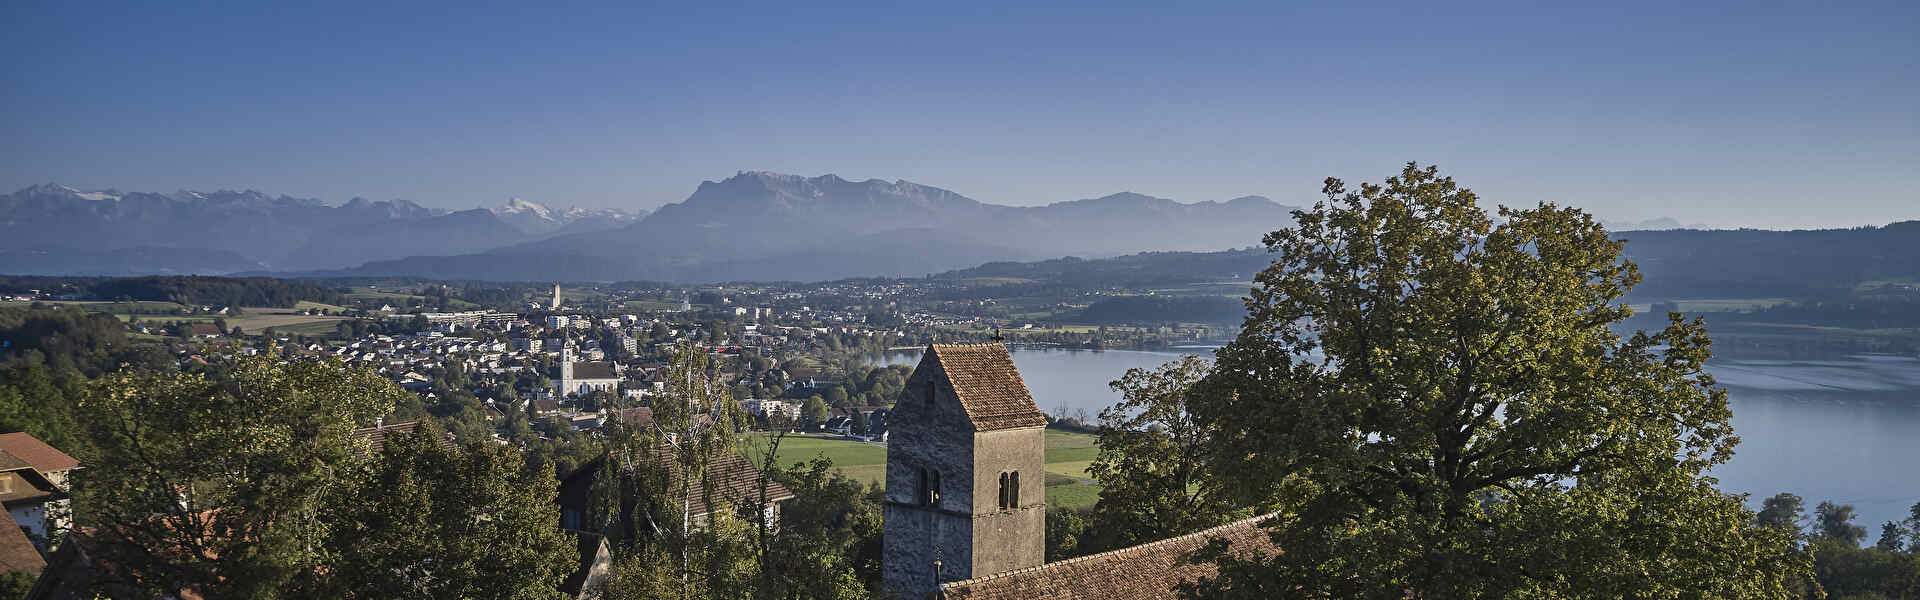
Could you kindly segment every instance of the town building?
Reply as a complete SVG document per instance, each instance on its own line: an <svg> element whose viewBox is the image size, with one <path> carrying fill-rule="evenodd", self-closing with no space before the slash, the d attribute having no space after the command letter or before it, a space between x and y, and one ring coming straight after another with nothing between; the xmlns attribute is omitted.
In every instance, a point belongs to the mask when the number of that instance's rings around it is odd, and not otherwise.
<svg viewBox="0 0 1920 600"><path fill-rule="evenodd" d="M50 532L63 526L69 502L68 495L28 462L11 454L0 450L0 503L17 526L39 540L49 539Z"/></svg>
<svg viewBox="0 0 1920 600"><path fill-rule="evenodd" d="M621 380L616 363L601 361L575 361L573 353L569 350L562 350L558 376L553 380L558 396L581 396L596 391L605 391L616 394Z"/></svg>

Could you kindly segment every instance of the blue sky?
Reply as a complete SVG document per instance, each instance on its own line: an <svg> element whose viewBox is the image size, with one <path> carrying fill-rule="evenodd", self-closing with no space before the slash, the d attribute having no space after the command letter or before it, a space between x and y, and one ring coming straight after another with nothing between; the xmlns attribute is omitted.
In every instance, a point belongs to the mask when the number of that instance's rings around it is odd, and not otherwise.
<svg viewBox="0 0 1920 600"><path fill-rule="evenodd" d="M699 182L747 170L912 180L1001 204L1036 204L1130 191L1194 202L1258 193L1292 205L1312 202L1324 176L1376 181L1410 160L1438 164L1493 203L1561 202L1616 220L1674 217L1684 222L1780 228L1879 224L1920 214L1920 3L1680 4L1591 3L1545 8L1529 3L1444 7L1439 4L1302 7L1279 5L968 3L942 7L676 4L374 4L297 8L244 4L7 3L1 7L0 189L54 181L82 188L145 190L250 188L340 202L356 195L462 209L515 196L556 205L651 207L685 198Z"/></svg>

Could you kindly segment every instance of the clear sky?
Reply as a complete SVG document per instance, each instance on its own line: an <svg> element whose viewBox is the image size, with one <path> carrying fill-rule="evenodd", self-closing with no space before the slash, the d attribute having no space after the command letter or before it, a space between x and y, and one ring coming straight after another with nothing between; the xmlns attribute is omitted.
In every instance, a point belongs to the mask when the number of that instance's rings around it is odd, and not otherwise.
<svg viewBox="0 0 1920 600"><path fill-rule="evenodd" d="M255 189L340 202L357 195L463 209L516 196L556 205L652 207L684 199L699 182L749 170L911 180L1001 204L1037 204L1131 191L1195 202L1259 193L1293 205L1314 201L1324 176L1377 181L1409 160L1438 164L1494 203L1559 201L1619 220L1673 217L1683 222L1780 228L1872 224L1920 217L1920 3L1522 3L1461 8L1439 3L1308 9L1270 1L1244 5L962 2L940 6L676 3L645 5L325 3L326 9L174 3L0 3L0 189L54 181L90 190Z"/></svg>

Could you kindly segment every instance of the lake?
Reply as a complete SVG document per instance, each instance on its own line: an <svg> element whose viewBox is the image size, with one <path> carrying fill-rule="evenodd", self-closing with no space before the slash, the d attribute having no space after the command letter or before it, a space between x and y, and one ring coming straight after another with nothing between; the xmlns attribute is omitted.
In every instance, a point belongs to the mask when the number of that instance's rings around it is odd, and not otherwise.
<svg viewBox="0 0 1920 600"><path fill-rule="evenodd" d="M1808 511L1825 499L1857 507L1857 524L1867 528L1869 542L1877 538L1881 522L1906 518L1908 507L1920 501L1920 361L1910 357L1855 356L1829 360L1714 360L1709 369L1729 392L1735 432L1742 440L1732 461L1713 470L1723 491L1752 494L1749 504L1757 508L1760 499L1782 491L1798 494L1806 500ZM1113 350L1101 351L1014 347L1013 358L1040 407L1051 415L1060 409L1084 410L1092 417L1119 399L1106 385L1130 368L1149 368L1179 357L1181 353ZM920 351L888 352L877 360L886 364L917 363ZM1198 347L1189 351L1210 357L1212 348Z"/></svg>

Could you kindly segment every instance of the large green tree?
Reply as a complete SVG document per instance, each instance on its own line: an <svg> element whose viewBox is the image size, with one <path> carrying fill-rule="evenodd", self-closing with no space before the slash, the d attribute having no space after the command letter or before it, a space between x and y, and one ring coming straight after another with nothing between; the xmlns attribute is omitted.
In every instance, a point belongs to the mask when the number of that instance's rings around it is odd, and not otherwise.
<svg viewBox="0 0 1920 600"><path fill-rule="evenodd" d="M1208 362L1192 355L1151 369L1131 369L1109 386L1123 397L1120 403L1101 411L1096 457L1087 471L1104 487L1092 516L1092 529L1109 546L1129 546L1188 533L1234 520L1237 514L1224 487L1225 480L1209 476L1204 449L1212 442L1212 428L1201 425L1187 409L1192 389L1209 371Z"/></svg>
<svg viewBox="0 0 1920 600"><path fill-rule="evenodd" d="M390 437L338 499L329 515L329 595L350 598L451 598L529 600L555 597L557 584L576 568L575 540L559 528L559 511L553 500L558 486L550 468L528 469L517 450L486 442L472 442L455 448L444 443L446 434L430 420L411 434Z"/></svg>
<svg viewBox="0 0 1920 600"><path fill-rule="evenodd" d="M188 373L128 371L95 381L80 406L93 456L74 477L74 494L86 546L95 559L117 568L100 572L105 593L114 597L155 597L188 590L219 598L331 597L362 598L548 598L574 566L572 540L559 531L551 469L529 469L517 451L482 441L457 449L443 447L444 431L429 421L414 435L395 435L375 454L353 432L383 415L408 394L373 372L328 361L285 363L263 357L240 359L226 380Z"/></svg>
<svg viewBox="0 0 1920 600"><path fill-rule="evenodd" d="M275 598L317 588L319 568L330 560L319 541L328 530L330 501L352 484L357 458L349 439L353 430L387 412L405 393L371 371L346 368L336 361L281 364L265 357L245 358L233 367L231 381L224 382L189 373L119 372L98 380L82 403L82 419L94 453L87 469L77 471L73 481L79 520L95 528L89 546L104 562L121 566L127 580L113 583L149 597L193 588L211 597Z"/></svg>
<svg viewBox="0 0 1920 600"><path fill-rule="evenodd" d="M1719 493L1705 470L1730 458L1734 444L1725 393L1703 369L1710 341L1702 324L1672 315L1665 329L1622 337L1609 327L1632 313L1620 299L1640 277L1605 230L1580 210L1548 205L1486 213L1476 195L1430 167L1409 164L1399 175L1352 190L1337 179L1326 180L1324 202L1295 214L1296 224L1264 238L1276 261L1257 276L1243 332L1217 355L1216 368L1190 403L1201 424L1218 429L1209 457L1244 505L1279 500L1286 509L1267 523L1282 553L1217 557L1220 574L1188 590L1202 597L1464 598L1469 597L1783 597L1809 567L1784 531L1757 526L1739 498Z"/></svg>

